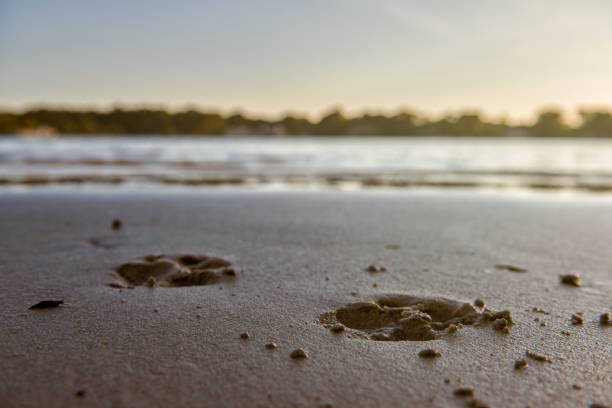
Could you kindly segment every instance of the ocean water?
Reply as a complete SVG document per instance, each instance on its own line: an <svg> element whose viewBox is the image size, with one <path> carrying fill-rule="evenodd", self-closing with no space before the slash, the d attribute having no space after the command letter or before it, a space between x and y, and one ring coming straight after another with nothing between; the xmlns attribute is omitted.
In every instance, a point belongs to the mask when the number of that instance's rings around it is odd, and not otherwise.
<svg viewBox="0 0 612 408"><path fill-rule="evenodd" d="M404 189L423 187L446 188L489 188L512 191L519 190L552 190L612 193L612 139L465 138L425 137L396 138L390 137L181 137L128 136L118 137L27 139L12 137L0 138L0 188L23 187L27 188L80 185L95 186L124 186L140 188L163 188L167 186L206 187L230 186L237 188L317 189L322 188L347 189L396 188Z"/></svg>

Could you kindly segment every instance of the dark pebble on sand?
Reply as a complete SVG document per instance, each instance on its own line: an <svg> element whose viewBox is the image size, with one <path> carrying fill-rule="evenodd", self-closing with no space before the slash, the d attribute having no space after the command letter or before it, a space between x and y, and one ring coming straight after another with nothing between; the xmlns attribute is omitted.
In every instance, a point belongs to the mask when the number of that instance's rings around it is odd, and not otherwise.
<svg viewBox="0 0 612 408"><path fill-rule="evenodd" d="M519 267L511 265L505 264L499 264L495 266L498 269L505 270L510 272L519 273L526 273L527 271L526 269Z"/></svg>
<svg viewBox="0 0 612 408"><path fill-rule="evenodd" d="M41 309L59 307L62 303L63 305L63 300L43 300L31 306L29 309Z"/></svg>
<svg viewBox="0 0 612 408"><path fill-rule="evenodd" d="M119 219L114 219L112 222L112 228L113 230L117 230L121 229L122 225L122 221Z"/></svg>
<svg viewBox="0 0 612 408"><path fill-rule="evenodd" d="M459 388L454 391L454 395L460 397L472 397L474 394L474 390L470 388Z"/></svg>
<svg viewBox="0 0 612 408"><path fill-rule="evenodd" d="M223 275L234 277L237 275L236 270L233 268L224 268L222 274L223 272Z"/></svg>
<svg viewBox="0 0 612 408"><path fill-rule="evenodd" d="M443 355L439 352L435 350L430 348L431 349L425 349L421 351L418 353L419 357L426 359L434 359L442 356Z"/></svg>

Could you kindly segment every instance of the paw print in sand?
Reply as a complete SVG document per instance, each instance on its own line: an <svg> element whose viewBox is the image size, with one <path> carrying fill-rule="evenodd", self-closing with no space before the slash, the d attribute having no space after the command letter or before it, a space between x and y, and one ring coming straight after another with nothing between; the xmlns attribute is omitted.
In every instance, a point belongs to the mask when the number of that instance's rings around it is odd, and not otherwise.
<svg viewBox="0 0 612 408"><path fill-rule="evenodd" d="M339 308L335 311L321 315L319 320L324 326L332 328L340 324L346 326L355 335L379 341L424 341L438 339L443 335L456 332L461 326L473 326L478 327L491 325L494 329L509 333L509 327L514 324L509 311L496 312L489 309L483 311L477 310L472 304L439 297L430 298L405 295L389 295L379 297L372 301L357 302Z"/></svg>
<svg viewBox="0 0 612 408"><path fill-rule="evenodd" d="M157 287L176 287L209 285L214 284L223 279L233 279L237 274L230 261L221 258L203 255L179 254L177 255L148 255L136 260L122 264L116 270L117 275L129 285Z"/></svg>

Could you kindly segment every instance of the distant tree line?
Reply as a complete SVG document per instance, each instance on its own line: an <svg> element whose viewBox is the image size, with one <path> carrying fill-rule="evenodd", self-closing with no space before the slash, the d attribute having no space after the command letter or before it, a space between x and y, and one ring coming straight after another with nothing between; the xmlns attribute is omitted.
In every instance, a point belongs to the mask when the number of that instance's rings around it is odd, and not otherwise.
<svg viewBox="0 0 612 408"><path fill-rule="evenodd" d="M52 109L35 109L20 113L0 112L0 134L15 134L33 132L45 132L62 134L85 135L103 134L108 135L129 134L158 135L349 135L414 136L501 136L516 135L540 137L612 137L612 111L602 110L579 110L581 122L573 127L566 124L562 112L555 110L541 111L535 123L527 125L510 125L503 121L487 121L478 113L466 113L446 116L440 119L429 119L407 111L391 115L367 114L356 117L348 117L338 110L331 111L318 121L312 121L302 117L287 116L279 120L266 120L251 118L238 114L224 116L217 113L190 110L173 113L157 109L114 109L110 111L87 111Z"/></svg>

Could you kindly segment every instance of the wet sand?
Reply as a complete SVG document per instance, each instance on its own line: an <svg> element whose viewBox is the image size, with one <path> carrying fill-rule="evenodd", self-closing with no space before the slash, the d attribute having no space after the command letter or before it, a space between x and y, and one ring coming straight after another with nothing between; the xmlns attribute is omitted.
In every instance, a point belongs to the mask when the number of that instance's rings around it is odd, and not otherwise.
<svg viewBox="0 0 612 408"><path fill-rule="evenodd" d="M120 407L185 406L235 407L242 406L280 407L421 406L444 407L486 406L497 407L587 407L596 403L612 406L612 326L600 324L600 315L612 312L611 201L599 198L517 197L465 192L341 193L264 193L219 191L192 193L7 193L0 196L0 367L0 399L6 407L65 406ZM190 254L228 260L236 275L215 272L216 280L200 279L192 286L135 286L115 272L119 266L155 254ZM406 329L416 317L436 329L430 341L378 341L380 330ZM452 319L487 311L511 311L513 323L506 331ZM377 316L343 318L352 327L324 324L320 318L363 301ZM444 299L443 307L455 307L470 313L439 312L426 306L430 299ZM561 283L560 275L580 274L581 287ZM30 306L44 300L64 300L55 307L30 310ZM379 300L406 294L412 300L397 305ZM368 265L385 266L385 272L368 273ZM181 266L203 261L174 257ZM581 315L584 324L572 325L572 315ZM422 358L427 349L435 350L436 358ZM120 229L111 228L114 219L122 220ZM517 360L528 363L515 370Z"/></svg>

